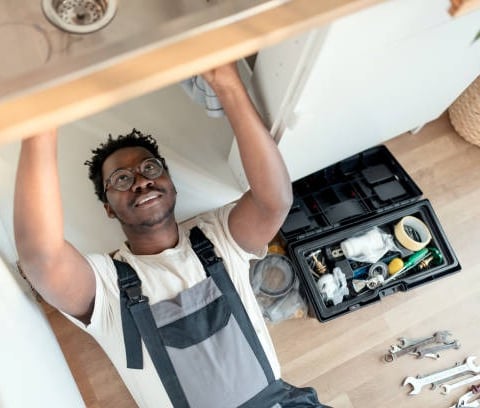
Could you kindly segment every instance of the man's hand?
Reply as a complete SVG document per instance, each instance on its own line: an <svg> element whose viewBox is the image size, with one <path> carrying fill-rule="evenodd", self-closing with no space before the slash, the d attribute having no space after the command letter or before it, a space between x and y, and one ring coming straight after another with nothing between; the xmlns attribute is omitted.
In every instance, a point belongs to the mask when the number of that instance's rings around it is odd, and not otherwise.
<svg viewBox="0 0 480 408"><path fill-rule="evenodd" d="M49 129L41 131L34 135L32 135L28 138L32 138L33 137L37 139L37 140L44 139L56 140L58 132L58 129L56 128L52 128L50 129Z"/></svg>
<svg viewBox="0 0 480 408"><path fill-rule="evenodd" d="M243 86L235 61L218 67L211 70L207 71L202 74L203 78L205 79L215 92L219 93L225 90L230 89L233 87L243 87Z"/></svg>

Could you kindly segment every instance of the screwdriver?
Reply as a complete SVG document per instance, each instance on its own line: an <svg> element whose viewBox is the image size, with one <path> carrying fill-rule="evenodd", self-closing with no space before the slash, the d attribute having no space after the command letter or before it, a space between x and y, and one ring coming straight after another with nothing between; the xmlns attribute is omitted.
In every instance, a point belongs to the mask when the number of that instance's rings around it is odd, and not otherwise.
<svg viewBox="0 0 480 408"><path fill-rule="evenodd" d="M385 280L381 285L384 285L404 274L416 266L424 259L429 255L429 248L424 248L416 252L409 257L404 264L404 266L396 273L390 277Z"/></svg>

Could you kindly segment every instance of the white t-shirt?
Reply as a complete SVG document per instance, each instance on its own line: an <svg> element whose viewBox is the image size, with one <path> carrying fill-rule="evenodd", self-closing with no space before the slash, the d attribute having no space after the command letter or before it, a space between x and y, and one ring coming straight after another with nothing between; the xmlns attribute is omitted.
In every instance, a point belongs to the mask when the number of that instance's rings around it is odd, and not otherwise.
<svg viewBox="0 0 480 408"><path fill-rule="evenodd" d="M115 255L115 259L126 261L134 268L142 282L142 293L148 296L151 304L174 297L180 292L206 278L203 267L191 246L188 238L190 229L197 224L212 242L218 255L222 258L225 266L241 298L269 360L276 378L280 378L280 368L272 342L249 281L249 260L265 256L266 249L260 254L250 254L241 249L232 238L228 229L228 214L233 206L227 206L201 215L178 226L179 230L179 241L177 246L154 255L133 255L124 243ZM146 408L173 407L143 343L144 368L140 370L136 369L127 369L119 302L119 290L117 284L117 276L113 261L108 254L93 254L86 257L95 272L96 284L96 293L94 309L90 325L86 325L71 316L66 315L71 321L94 337L110 358L139 407Z"/></svg>

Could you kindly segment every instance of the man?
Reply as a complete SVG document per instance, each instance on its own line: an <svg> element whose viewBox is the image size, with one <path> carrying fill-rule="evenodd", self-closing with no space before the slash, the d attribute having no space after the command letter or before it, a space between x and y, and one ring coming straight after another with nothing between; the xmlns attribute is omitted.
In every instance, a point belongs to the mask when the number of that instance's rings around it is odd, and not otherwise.
<svg viewBox="0 0 480 408"><path fill-rule="evenodd" d="M279 381L279 367L272 344L248 281L249 259L264 256L266 245L278 230L287 214L292 200L291 185L287 171L277 148L254 108L240 79L234 63L206 72L203 76L217 95L234 131L250 189L235 204L205 214L186 224L177 224L174 213L176 191L164 160L158 153L155 141L135 130L131 134L108 140L97 149L88 164L98 198L103 202L107 216L119 220L128 241L111 257L107 254L82 255L63 237L63 220L56 160L56 131L46 131L23 141L18 168L15 196L14 227L20 262L30 281L46 300L94 337L110 357L140 407L227 407L231 406L270 407L282 399L296 406L318 406L313 390L298 390ZM230 297L239 296L248 316L245 320L235 306L225 308L237 321L224 326L242 327L226 343L237 342L245 333L246 343L238 346L236 351L224 350L217 329L188 345L178 345L199 328L210 326L224 310L218 301L224 298L229 306ZM196 224L213 245L227 272L208 272L189 241L193 242L191 229ZM141 281L142 295L131 296L117 287L117 274L128 263ZM135 316L134 304L149 305L141 319L157 323L153 329L161 340L157 350ZM169 340L169 330L178 321L187 327L176 340ZM144 342L143 349L128 348L139 331ZM250 366L246 365L248 344L255 355ZM136 320L132 329L128 329L124 319L132 319ZM235 287L228 296L222 282ZM185 320L193 309L196 320ZM172 312L179 313L180 318L170 319ZM230 362L230 354L238 356Z"/></svg>

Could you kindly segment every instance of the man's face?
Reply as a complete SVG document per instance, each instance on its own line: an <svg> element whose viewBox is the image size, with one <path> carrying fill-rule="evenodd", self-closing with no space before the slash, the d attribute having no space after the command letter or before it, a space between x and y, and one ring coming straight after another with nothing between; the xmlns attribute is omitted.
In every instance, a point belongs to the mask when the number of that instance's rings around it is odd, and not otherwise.
<svg viewBox="0 0 480 408"><path fill-rule="evenodd" d="M173 219L176 196L175 188L168 174L165 170L160 177L150 181L137 172L138 166L146 159L154 157L148 150L142 147L129 147L117 150L106 159L102 168L102 174L104 182L110 177L113 172L119 169L131 169L135 175L134 184L126 191L117 191L110 184L107 188L105 208L109 217L118 219L123 227L151 227L162 224L167 221Z"/></svg>

